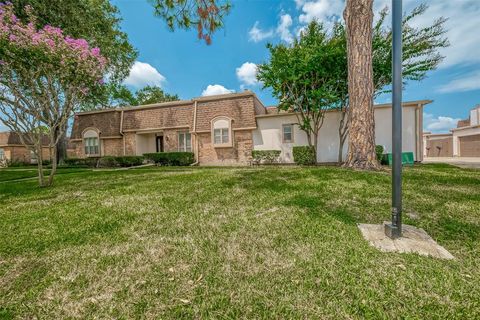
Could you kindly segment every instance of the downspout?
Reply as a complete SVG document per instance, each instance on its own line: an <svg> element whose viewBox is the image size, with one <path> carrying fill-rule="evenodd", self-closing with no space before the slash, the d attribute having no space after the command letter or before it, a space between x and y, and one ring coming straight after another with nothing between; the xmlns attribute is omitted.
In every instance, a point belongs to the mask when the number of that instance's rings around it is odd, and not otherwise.
<svg viewBox="0 0 480 320"><path fill-rule="evenodd" d="M126 145L125 136L123 130L123 122L124 110L121 110L120 128L120 130L119 131L122 136L123 140L123 154L125 157L126 153Z"/></svg>
<svg viewBox="0 0 480 320"><path fill-rule="evenodd" d="M199 156L198 154L199 150L198 137L196 131L197 113L197 100L194 100L194 110L193 123L193 127L192 134L194 135L195 139L195 149L194 147L195 153L194 151L195 157L195 162L191 164L191 166L195 166L199 164Z"/></svg>

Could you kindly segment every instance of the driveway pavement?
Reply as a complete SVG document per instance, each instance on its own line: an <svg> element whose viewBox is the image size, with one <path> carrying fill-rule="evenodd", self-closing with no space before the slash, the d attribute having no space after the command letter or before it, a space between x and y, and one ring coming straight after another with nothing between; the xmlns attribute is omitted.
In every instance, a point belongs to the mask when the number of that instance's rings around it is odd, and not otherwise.
<svg viewBox="0 0 480 320"><path fill-rule="evenodd" d="M480 157L431 157L427 158L424 158L423 163L445 163L465 168L476 168L480 169Z"/></svg>

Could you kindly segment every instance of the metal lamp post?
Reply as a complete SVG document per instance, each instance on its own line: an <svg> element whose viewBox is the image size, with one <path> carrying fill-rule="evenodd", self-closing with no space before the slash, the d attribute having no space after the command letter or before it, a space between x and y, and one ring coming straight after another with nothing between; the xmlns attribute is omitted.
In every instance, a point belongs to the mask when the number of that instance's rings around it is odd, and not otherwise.
<svg viewBox="0 0 480 320"><path fill-rule="evenodd" d="M392 168L392 223L385 225L385 232L388 237L394 239L402 236L402 0L392 0L392 16L393 50L392 69L393 73L392 96L392 101L393 105L392 112L392 157L393 161Z"/></svg>

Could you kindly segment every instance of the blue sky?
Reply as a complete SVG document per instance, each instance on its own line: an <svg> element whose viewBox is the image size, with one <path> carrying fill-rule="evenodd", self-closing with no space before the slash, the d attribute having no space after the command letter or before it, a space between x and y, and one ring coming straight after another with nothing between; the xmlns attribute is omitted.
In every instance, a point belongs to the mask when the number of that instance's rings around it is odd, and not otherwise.
<svg viewBox="0 0 480 320"><path fill-rule="evenodd" d="M261 85L255 81L255 65L268 60L267 43L289 42L305 24L315 18L328 24L341 18L344 5L343 0L232 0L233 7L231 13L225 20L225 28L215 33L212 44L208 46L196 38L196 31L178 30L170 33L163 20L153 16L153 9L147 0L111 0L119 8L123 19L122 28L128 35L131 42L139 52L139 56L126 83L132 90L148 84L161 85L167 92L176 93L185 100L202 95L233 91L239 92L246 88L254 91L267 106L277 103L268 90L262 90ZM468 117L468 111L480 102L480 26L480 0L430 0L425 2L430 6L425 15L412 22L417 25L426 25L441 16L447 17L448 37L452 45L441 53L447 57L438 70L429 73L428 78L421 82L409 83L404 92L404 100L431 99L435 102L425 107L424 128L429 131L442 132L454 127L459 119ZM390 4L390 0L374 0L375 12ZM408 11L422 2L415 0L404 0L404 9ZM377 102L390 102L390 96L381 96Z"/></svg>

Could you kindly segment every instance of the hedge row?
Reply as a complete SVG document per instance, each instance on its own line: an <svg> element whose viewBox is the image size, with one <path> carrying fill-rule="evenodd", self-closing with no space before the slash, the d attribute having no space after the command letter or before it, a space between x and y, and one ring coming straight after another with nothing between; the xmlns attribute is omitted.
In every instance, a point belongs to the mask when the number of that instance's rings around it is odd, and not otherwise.
<svg viewBox="0 0 480 320"><path fill-rule="evenodd" d="M101 158L100 158L98 163L98 167L127 167L138 166L142 164L143 164L144 158L143 156L122 156L116 157L110 156L106 156Z"/></svg>
<svg viewBox="0 0 480 320"><path fill-rule="evenodd" d="M68 166L93 167L108 167L106 168L115 167L128 167L141 165L144 161L144 157L140 156L120 156L116 157L110 156L106 156L104 157L100 157L78 158L71 158L65 159L65 164Z"/></svg>
<svg viewBox="0 0 480 320"><path fill-rule="evenodd" d="M187 166L194 163L194 154L191 152L160 152L158 153L148 153L144 154L145 158L154 162L159 165L172 166Z"/></svg>

